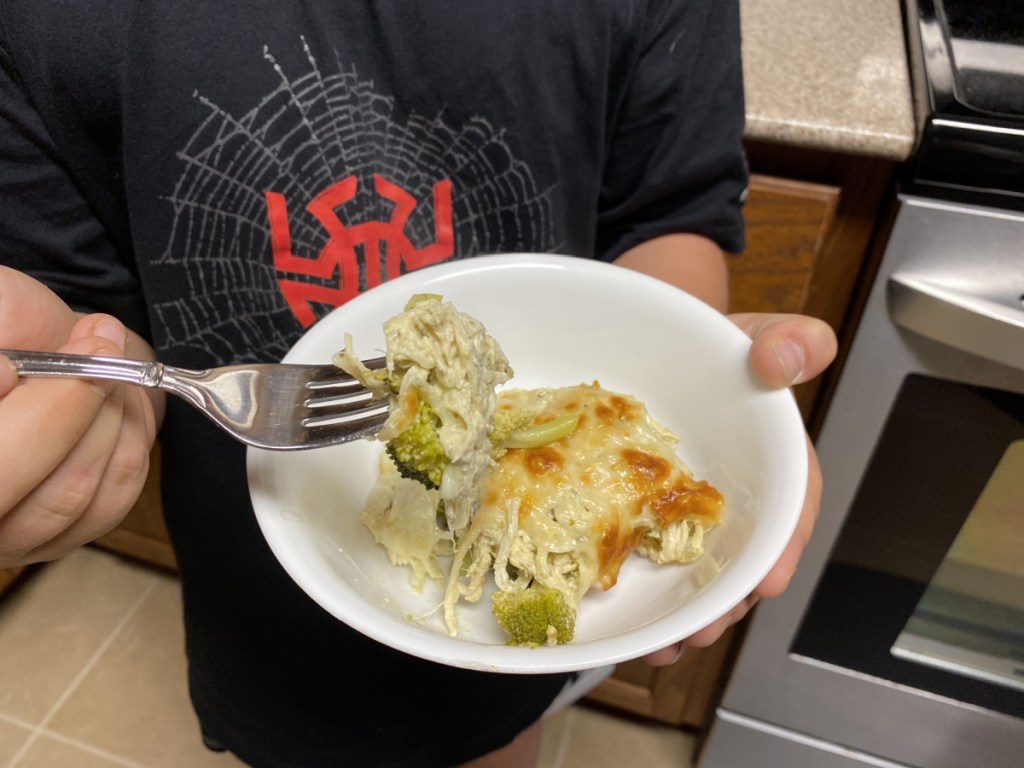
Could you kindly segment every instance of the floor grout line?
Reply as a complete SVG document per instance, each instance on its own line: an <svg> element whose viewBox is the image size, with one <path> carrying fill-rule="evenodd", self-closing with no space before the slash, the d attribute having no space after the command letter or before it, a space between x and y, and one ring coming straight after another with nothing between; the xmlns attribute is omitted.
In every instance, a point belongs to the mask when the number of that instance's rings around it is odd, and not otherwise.
<svg viewBox="0 0 1024 768"><path fill-rule="evenodd" d="M25 730L32 731L38 726L28 721L26 721L11 715L0 712L0 720L19 727Z"/></svg>
<svg viewBox="0 0 1024 768"><path fill-rule="evenodd" d="M15 768L19 762L41 735L56 737L63 742L86 747L89 751L109 757L115 757L104 753L96 748L56 734L46 727L60 709L74 693L128 623L139 610L144 602L157 587L155 580L146 588L88 660L69 685L37 725L30 727L31 733L28 739L9 761L6 768ZM136 764L123 762L123 758L117 758L122 764L136 768Z"/></svg>
<svg viewBox="0 0 1024 768"><path fill-rule="evenodd" d="M51 739L103 758L123 768L146 768L146 766L119 755L107 751L88 743L61 734L43 727L39 727L36 736L45 736ZM14 768L15 764L11 764L10 768Z"/></svg>

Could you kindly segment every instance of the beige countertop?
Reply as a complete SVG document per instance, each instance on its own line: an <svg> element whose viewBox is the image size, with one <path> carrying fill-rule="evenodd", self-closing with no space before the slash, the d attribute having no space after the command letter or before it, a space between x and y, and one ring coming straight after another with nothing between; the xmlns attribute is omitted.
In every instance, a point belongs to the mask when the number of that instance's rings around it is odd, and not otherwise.
<svg viewBox="0 0 1024 768"><path fill-rule="evenodd" d="M741 0L747 120L746 135L753 139L900 160L908 158L915 140L915 125L901 14L901 0Z"/></svg>

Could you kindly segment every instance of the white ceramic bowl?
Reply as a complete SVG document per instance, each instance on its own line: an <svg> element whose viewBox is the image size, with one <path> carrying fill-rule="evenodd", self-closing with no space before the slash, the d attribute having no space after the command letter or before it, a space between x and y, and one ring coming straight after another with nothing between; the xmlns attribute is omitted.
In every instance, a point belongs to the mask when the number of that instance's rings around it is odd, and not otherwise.
<svg viewBox="0 0 1024 768"><path fill-rule="evenodd" d="M706 537L704 557L692 565L655 565L636 554L627 561L613 590L590 592L582 602L573 644L532 649L506 646L486 598L474 605L460 603L460 636L448 636L440 610L442 590L429 584L419 594L410 589L408 569L393 566L358 518L376 476L380 442L364 441L328 449L290 453L249 450L248 463L250 491L257 519L275 555L298 585L331 614L374 639L416 656L459 667L521 673L581 670L635 658L692 634L728 611L756 586L779 557L794 528L806 489L807 463L802 421L790 393L760 386L747 366L748 339L725 318L690 296L652 278L600 262L552 255L502 255L452 262L402 276L353 299L314 325L284 359L288 362L327 362L343 345L345 332L353 334L356 352L365 359L383 352L383 322L401 310L413 292L438 293L481 321L502 346L516 373L509 387L566 386L598 380L604 388L633 395L680 437L679 454L699 478L707 479L725 495L723 522Z"/></svg>

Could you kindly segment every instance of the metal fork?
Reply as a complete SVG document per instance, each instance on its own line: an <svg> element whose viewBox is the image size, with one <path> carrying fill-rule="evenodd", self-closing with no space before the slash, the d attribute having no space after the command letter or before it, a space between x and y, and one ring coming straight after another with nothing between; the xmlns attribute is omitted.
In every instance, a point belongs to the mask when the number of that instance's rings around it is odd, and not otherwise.
<svg viewBox="0 0 1024 768"><path fill-rule="evenodd" d="M269 450L301 450L340 444L376 434L388 416L388 399L376 397L358 381L333 365L273 364L236 365L202 370L190 370L153 362L107 357L0 349L13 363L20 376L70 377L112 380L166 391L182 398L204 413L223 430L245 444ZM369 368L384 367L384 358L364 361Z"/></svg>

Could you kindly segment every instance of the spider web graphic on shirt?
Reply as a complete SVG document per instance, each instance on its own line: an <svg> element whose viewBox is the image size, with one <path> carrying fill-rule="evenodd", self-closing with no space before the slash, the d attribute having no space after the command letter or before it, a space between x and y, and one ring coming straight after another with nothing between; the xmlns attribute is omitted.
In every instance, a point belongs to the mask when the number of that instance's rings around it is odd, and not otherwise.
<svg viewBox="0 0 1024 768"><path fill-rule="evenodd" d="M416 200L400 233L416 248L427 248L437 240L434 190L439 181L451 183L451 258L506 251L557 251L549 190L539 189L529 168L515 156L504 133L479 116L454 125L445 115L399 114L393 100L336 58L325 72L303 40L307 69L291 77L267 49L264 60L275 70L279 84L246 113L236 115L198 93L194 96L208 113L177 155L185 167L171 197L174 225L159 264L185 277L187 294L155 305L157 344L211 364L281 358L304 329L282 294L280 273L275 269L266 193L278 193L287 201L287 228L293 255L314 260L331 240L322 222L305 209L308 203L340 180L355 178L357 192L333 212L344 226L391 221L396 204L375 192L374 180L379 176ZM365 290L386 274L384 266L364 263L373 249L358 252L358 290ZM289 281L336 285L339 278L292 274ZM334 308L327 303L310 305L317 319Z"/></svg>

